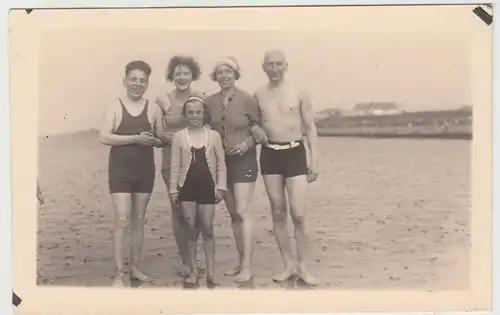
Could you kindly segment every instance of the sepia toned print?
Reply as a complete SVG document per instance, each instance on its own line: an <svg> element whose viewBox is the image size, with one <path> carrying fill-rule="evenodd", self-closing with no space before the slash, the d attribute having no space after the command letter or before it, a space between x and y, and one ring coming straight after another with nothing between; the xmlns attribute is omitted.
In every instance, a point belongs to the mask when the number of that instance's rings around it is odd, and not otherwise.
<svg viewBox="0 0 500 315"><path fill-rule="evenodd" d="M468 64L466 46L461 39L449 36L445 45L436 34L421 37L433 51L422 51L400 76L402 82L386 93L367 93L365 87L377 83L358 79L351 80L358 86L351 97L360 99L359 103L343 104L343 112L316 119L320 133L329 131L333 134L318 138L320 144L321 176L296 198L287 184L288 201L298 200L308 209L297 209L304 221L298 222L291 216L290 223L298 223L297 233L280 228L283 223L273 222L272 216L286 199L267 201L266 175L283 172L285 178L301 177L308 170L306 160L301 161L300 147L277 150L265 145L259 153L259 183L248 209L254 239L250 244L254 249L252 265L256 273L255 286L274 286L271 274L279 274L281 268L293 268L287 243L289 237L303 237L299 230L307 223L312 234L310 263L323 279L325 287L407 286L426 287L435 289L466 288L468 284L470 193L470 150L472 127L471 95L467 80ZM40 284L95 285L108 285L114 273L112 264L107 263L112 256L113 207L107 192L107 148L100 146L96 132L83 130L60 136L54 134L40 143L40 180L46 187L47 201L40 215ZM142 269L154 275L150 285L165 286L180 286L184 278L173 275L174 270L180 267L170 224L169 194L161 181L155 180L155 189L145 214L145 238ZM305 124L300 106L304 106L300 88L291 87L268 96L266 79L262 78L253 89L262 118L262 125L273 144L301 140L302 130L293 131L291 126ZM226 206L223 202L216 215L214 232L219 248L217 258L224 270L239 264L231 231L232 222L226 220ZM43 236L54 238L60 232L52 231L44 216L57 213L64 203L68 203L67 212L76 211L66 227L76 230L70 241L77 244L64 244L59 255L54 255L58 248ZM430 64L427 71L440 76L442 91L435 91L428 82L429 93L436 93L435 100L425 93L416 100L401 95L406 90L421 89L426 74L414 73L418 62ZM323 85L340 70L332 65L331 74L316 75L314 63L301 74L292 60L288 61L283 53L272 57L295 72L295 77L312 76L309 86ZM340 90L328 95L328 90L338 90L332 86L305 105L328 109L335 106L337 96L349 94ZM400 60L383 58L389 52L385 44L378 53L379 67L388 68L387 73L395 76L392 63L407 63ZM252 58L262 63L246 63L247 73L240 70L242 78L255 68L262 71L266 44ZM58 256L65 269L56 268L54 274L44 272L46 264ZM50 191L57 187L57 183L64 184L66 193L74 196L63 201ZM65 158L64 164L51 156L56 154L62 157L58 146L68 147L75 158ZM151 71L166 75L169 54L154 58L164 63ZM368 97L381 98L381 94L399 110L406 113L392 112L390 107ZM278 229L278 242L284 247L285 265L280 260L280 250L275 243L273 226ZM395 49L403 50L405 44L418 39L400 37ZM231 109L238 104L239 96L235 95L232 103L224 105L231 119ZM320 41L310 40L309 50L321 52ZM281 70L288 85L307 80L289 78L285 70ZM336 132L344 130L358 137L334 137ZM269 182L272 196L285 189ZM78 180L73 188L65 178L71 175ZM230 275L223 278L224 285L234 285ZM383 69L374 75L365 70L364 76L384 76ZM194 33L185 35L185 41L202 36ZM452 49L456 61L450 61L446 51ZM136 171L142 168L139 164L129 164L130 170ZM65 163L70 170L55 176ZM419 74L423 77L419 87L413 82ZM269 33L270 40L281 37L279 33ZM43 62L51 56L42 57L42 66L58 66ZM278 282L283 282L289 275L277 275ZM370 271L379 260L379 272ZM45 183L46 174L57 181ZM223 143L232 138L221 133ZM204 73L211 71L211 64L206 64ZM362 101L371 106L363 111ZM290 204L290 215L294 215L294 205ZM143 59L156 56L155 50ZM58 228L63 228L56 219L52 219ZM210 81L206 74L199 81ZM209 109L214 101L208 96ZM105 109L89 106L99 112ZM353 274L347 280L343 273ZM458 139L442 139L456 135ZM41 111L45 109L42 95ZM117 71L117 81L123 74ZM259 47L256 39L251 45ZM240 195L252 192L241 190ZM176 46L182 49L181 40ZM276 99L280 92L285 96ZM284 117L286 110L292 114ZM101 105L112 106L115 102ZM64 276L65 272L75 275Z"/></svg>
<svg viewBox="0 0 500 315"><path fill-rule="evenodd" d="M40 32L38 56L38 160L35 175L38 203L36 246L36 288L89 287L117 292L128 289L188 289L193 292L241 289L304 292L356 290L371 292L406 290L441 293L472 290L474 283L474 249L475 173L473 153L481 136L475 128L481 108L472 82L476 79L471 41L462 25L439 31L408 29L310 29L254 30L220 29L198 30L107 28L88 30L73 24ZM223 45L228 38L238 39L238 45Z"/></svg>

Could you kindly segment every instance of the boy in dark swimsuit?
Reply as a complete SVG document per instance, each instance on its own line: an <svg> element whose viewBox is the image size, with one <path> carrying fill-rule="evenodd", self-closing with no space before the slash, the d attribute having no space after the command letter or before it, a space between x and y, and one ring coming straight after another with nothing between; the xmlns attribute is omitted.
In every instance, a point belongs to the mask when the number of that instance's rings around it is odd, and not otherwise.
<svg viewBox="0 0 500 315"><path fill-rule="evenodd" d="M163 142L154 135L161 132L162 125L161 118L161 112L156 104L143 98L145 92L148 86L151 69L149 65L141 61L133 61L126 66L123 82L126 92L108 112L100 134L100 142L111 147L109 158L109 188L115 211L114 249L117 274L114 284L118 286L124 286L124 279L127 274L133 279L148 281L149 277L137 268L140 258L143 244L145 212L152 192L155 178L155 168L153 147L161 147ZM129 228L131 229L130 246L130 268L126 271L123 252L127 249L125 237Z"/></svg>

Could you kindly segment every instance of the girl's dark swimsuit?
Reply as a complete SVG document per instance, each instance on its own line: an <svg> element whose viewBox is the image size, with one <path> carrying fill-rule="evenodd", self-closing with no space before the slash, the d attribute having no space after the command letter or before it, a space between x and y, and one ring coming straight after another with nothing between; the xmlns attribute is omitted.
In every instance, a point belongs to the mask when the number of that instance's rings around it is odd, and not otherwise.
<svg viewBox="0 0 500 315"><path fill-rule="evenodd" d="M184 184L181 188L179 194L179 201L185 201L194 202L198 204L215 204L216 199L215 196L215 186L206 158L205 146L199 148L191 147L192 155L192 160Z"/></svg>
<svg viewBox="0 0 500 315"><path fill-rule="evenodd" d="M130 145L114 146L111 147L109 158L109 187L110 193L152 193L155 176L154 150L152 146L144 146L137 144L128 144ZM147 116L148 110L148 104L147 100L142 112L137 116L132 116L127 110L120 98L120 102L122 109L122 119L120 125L114 133L118 135L137 135L143 131L151 132L152 128Z"/></svg>

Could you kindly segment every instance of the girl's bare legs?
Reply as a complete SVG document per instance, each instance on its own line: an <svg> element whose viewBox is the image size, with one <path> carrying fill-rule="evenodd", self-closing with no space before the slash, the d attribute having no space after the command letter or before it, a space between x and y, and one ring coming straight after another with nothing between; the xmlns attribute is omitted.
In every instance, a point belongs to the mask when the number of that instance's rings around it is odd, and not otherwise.
<svg viewBox="0 0 500 315"><path fill-rule="evenodd" d="M215 242L214 235L213 222L215 210L215 205L210 204L208 205L199 205L198 211L198 215L199 221L201 225L202 234L204 239L204 248L206 260L207 272L207 282L210 282L212 284L218 285L219 283L215 276Z"/></svg>
<svg viewBox="0 0 500 315"><path fill-rule="evenodd" d="M174 236L179 252L182 262L183 266L179 273L182 276L187 276L189 273L189 255L187 241L187 225L181 207L177 204L170 201L171 207L171 213L172 227ZM169 190L170 171L171 170L167 169L162 170L162 174L167 190Z"/></svg>
<svg viewBox="0 0 500 315"><path fill-rule="evenodd" d="M189 267L191 271L188 277L185 282L191 284L195 284L197 280L198 276L198 271L196 258L197 246L197 235L198 237L197 228L197 204L194 202L181 202L182 209L187 225L187 243L189 255Z"/></svg>

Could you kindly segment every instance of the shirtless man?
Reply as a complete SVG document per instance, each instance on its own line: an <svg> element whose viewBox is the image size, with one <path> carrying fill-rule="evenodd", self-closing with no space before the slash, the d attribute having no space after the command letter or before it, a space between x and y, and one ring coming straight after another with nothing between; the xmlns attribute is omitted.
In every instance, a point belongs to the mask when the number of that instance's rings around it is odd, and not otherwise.
<svg viewBox="0 0 500 315"><path fill-rule="evenodd" d="M278 50L266 51L262 68L269 78L269 83L254 92L260 108L262 119L261 123L265 134L254 134L255 139L262 145L260 160L261 171L271 206L275 237L281 252L286 269L281 273L273 277L273 281L280 282L295 276L302 279L307 284L314 285L319 282L306 269L308 238L305 224L307 185L317 180L318 175L317 136L311 101L307 93L299 90L284 79L288 66L284 53ZM285 190L287 192L291 216L294 224L298 253L298 265L294 264L291 253L288 231L286 227L287 209ZM307 160L307 151L303 139L304 134L311 157Z"/></svg>

